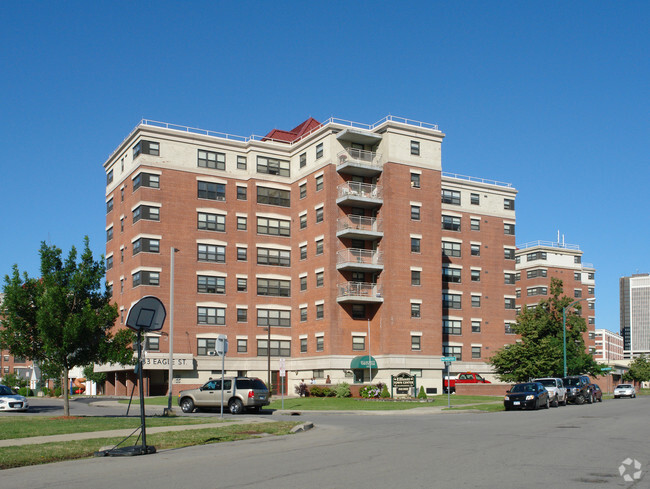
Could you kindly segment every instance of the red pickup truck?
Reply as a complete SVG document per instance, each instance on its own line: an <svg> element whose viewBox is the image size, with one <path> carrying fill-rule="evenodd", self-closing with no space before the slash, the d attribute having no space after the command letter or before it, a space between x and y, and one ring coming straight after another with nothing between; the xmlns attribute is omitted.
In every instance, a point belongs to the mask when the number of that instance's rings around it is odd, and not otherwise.
<svg viewBox="0 0 650 489"><path fill-rule="evenodd" d="M443 380L443 392L446 393L450 390L450 393L454 393L456 389L456 384L465 384L488 383L492 383L476 373L470 372L465 372L457 375L456 378L448 378L448 377Z"/></svg>

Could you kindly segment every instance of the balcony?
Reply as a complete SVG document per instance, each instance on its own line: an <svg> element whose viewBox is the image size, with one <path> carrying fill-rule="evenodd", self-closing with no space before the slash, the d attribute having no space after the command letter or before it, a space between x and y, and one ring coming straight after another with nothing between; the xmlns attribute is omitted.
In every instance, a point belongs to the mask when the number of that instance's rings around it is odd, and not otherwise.
<svg viewBox="0 0 650 489"><path fill-rule="evenodd" d="M337 253L337 270L372 272L378 272L382 271L384 267L383 262L383 253L378 251L352 248L340 250Z"/></svg>
<svg viewBox="0 0 650 489"><path fill-rule="evenodd" d="M365 177L373 177L381 174L383 167L381 160L381 154L364 150L348 148L338 153L337 172Z"/></svg>
<svg viewBox="0 0 650 489"><path fill-rule="evenodd" d="M347 206L365 208L372 208L381 206L383 203L383 187L378 185L349 181L342 184L337 187L337 204Z"/></svg>
<svg viewBox="0 0 650 489"><path fill-rule="evenodd" d="M359 282L347 282L342 284L337 284L337 303L383 303L383 286L375 283Z"/></svg>
<svg viewBox="0 0 650 489"><path fill-rule="evenodd" d="M337 237L341 238L371 240L377 240L383 238L383 220L372 217L361 216L357 215L348 215L337 220Z"/></svg>

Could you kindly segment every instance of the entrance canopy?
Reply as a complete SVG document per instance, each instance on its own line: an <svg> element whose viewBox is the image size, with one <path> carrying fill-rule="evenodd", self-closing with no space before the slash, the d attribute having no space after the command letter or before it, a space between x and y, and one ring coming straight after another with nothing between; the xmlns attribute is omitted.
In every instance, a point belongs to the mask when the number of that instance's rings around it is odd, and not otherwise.
<svg viewBox="0 0 650 489"><path fill-rule="evenodd" d="M377 363L373 356L364 355L366 356L358 356L353 358L351 362L350 369L365 369L372 368L377 369Z"/></svg>

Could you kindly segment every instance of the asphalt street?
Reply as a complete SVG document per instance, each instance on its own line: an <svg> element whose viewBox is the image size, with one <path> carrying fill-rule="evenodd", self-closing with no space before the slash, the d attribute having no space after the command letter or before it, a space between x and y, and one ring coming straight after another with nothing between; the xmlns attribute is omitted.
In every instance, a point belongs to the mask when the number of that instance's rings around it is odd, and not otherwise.
<svg viewBox="0 0 650 489"><path fill-rule="evenodd" d="M25 488L106 489L118 487L267 488L286 488L318 486L322 488L372 487L377 488L471 488L626 487L650 487L649 422L650 396L633 399L607 400L601 403L524 412L419 414L412 412L395 412L387 415L303 413L298 419L314 422L315 428L306 432L279 438L267 438L162 451L152 455L120 458L99 458L0 471L1 489ZM635 460L641 467L640 473L632 469ZM630 482L624 480L625 475L638 477Z"/></svg>

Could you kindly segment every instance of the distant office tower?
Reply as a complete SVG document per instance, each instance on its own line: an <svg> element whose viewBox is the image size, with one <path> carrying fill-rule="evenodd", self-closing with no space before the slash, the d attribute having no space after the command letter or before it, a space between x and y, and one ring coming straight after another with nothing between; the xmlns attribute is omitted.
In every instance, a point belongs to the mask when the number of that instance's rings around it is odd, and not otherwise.
<svg viewBox="0 0 650 489"><path fill-rule="evenodd" d="M650 274L635 274L629 277L620 277L620 330L624 340L625 358L632 358L641 354L650 354Z"/></svg>

